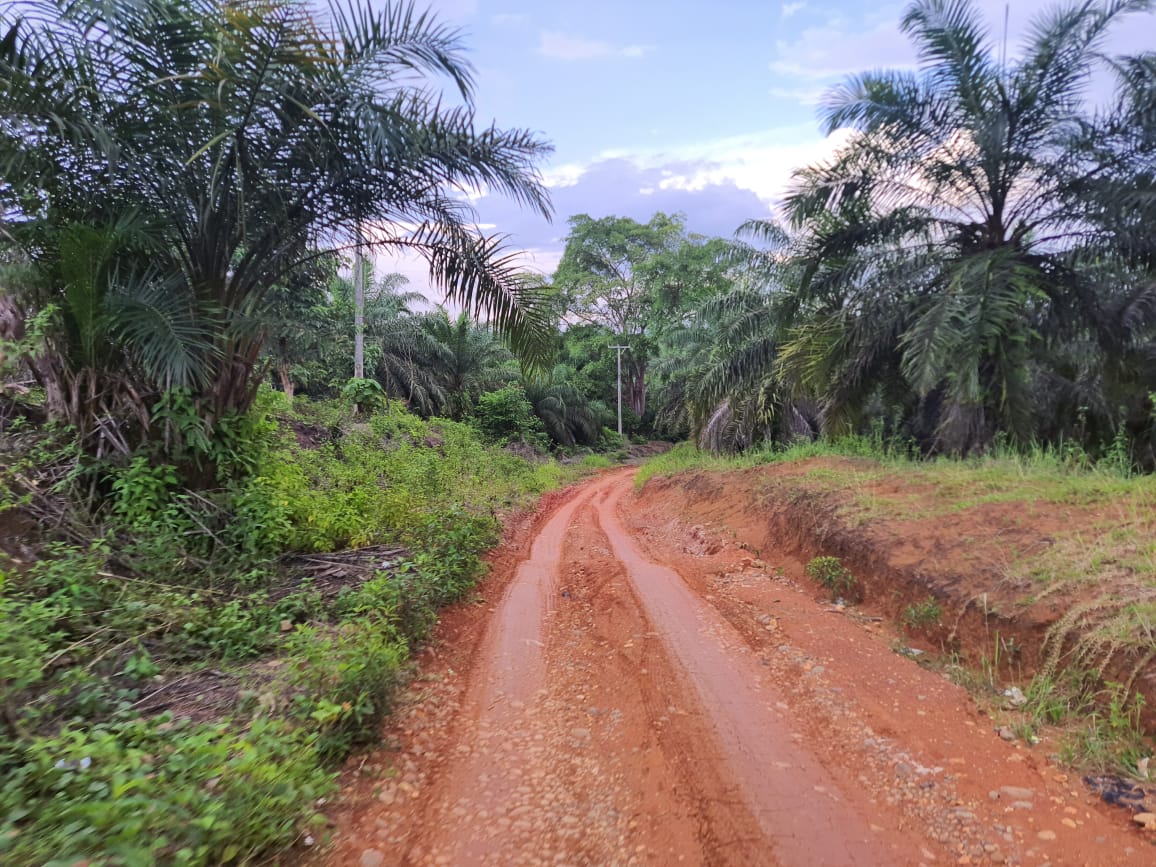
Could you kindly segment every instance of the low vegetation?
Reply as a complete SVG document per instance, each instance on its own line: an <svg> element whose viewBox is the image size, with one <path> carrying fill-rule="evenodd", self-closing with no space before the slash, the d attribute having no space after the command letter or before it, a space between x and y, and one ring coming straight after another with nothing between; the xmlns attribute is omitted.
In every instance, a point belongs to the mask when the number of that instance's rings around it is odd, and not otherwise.
<svg viewBox="0 0 1156 867"><path fill-rule="evenodd" d="M350 750L374 741L414 646L432 627L437 607L463 596L485 570L480 555L498 540L499 516L576 473L546 459L530 462L484 442L475 427L447 420L423 421L394 403L359 418L346 405L301 403L294 412L278 393L263 391L229 457L250 470L211 489L184 488L177 467L149 460L103 465L78 453L69 437L19 429L7 440L21 447L5 461L3 518L16 513L55 514L72 538L49 545L35 557L0 560L0 860L13 863L200 864L242 863L313 833L321 800L333 788L334 768ZM338 559L334 569L317 571L308 557L352 547L375 553L368 568ZM92 484L108 492L87 509L79 508ZM295 430L318 435L306 448L298 444Z"/></svg>

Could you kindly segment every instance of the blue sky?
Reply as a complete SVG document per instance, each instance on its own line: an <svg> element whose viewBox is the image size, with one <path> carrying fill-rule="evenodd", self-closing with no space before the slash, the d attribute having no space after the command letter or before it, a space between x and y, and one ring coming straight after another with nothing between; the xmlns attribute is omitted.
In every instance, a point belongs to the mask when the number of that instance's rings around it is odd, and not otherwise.
<svg viewBox="0 0 1156 867"><path fill-rule="evenodd" d="M862 4L841 0L665 0L432 0L438 17L460 27L477 74L478 121L535 130L554 145L554 155L541 166L557 211L552 224L492 195L476 200L480 224L487 230L508 233L514 246L526 250L527 266L550 274L560 256L570 214L586 212L595 217L613 214L644 220L658 210L684 213L691 231L728 236L747 218L770 216L793 168L823 158L837 143L840 133L825 141L818 128L815 103L826 88L849 74L873 68L913 66L914 54L898 27L906 2ZM1010 55L1036 13L1052 4L1044 0L979 0L994 34L1002 34L1008 4ZM1113 51L1136 51L1156 47L1156 14L1130 17L1115 32L1109 46ZM383 262L380 267L409 273L416 288L426 289L420 267Z"/></svg>

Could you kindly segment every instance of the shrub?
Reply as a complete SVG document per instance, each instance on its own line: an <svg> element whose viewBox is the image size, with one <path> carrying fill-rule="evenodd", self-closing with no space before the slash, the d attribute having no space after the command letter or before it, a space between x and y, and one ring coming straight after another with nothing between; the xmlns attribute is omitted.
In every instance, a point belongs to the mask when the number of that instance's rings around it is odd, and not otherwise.
<svg viewBox="0 0 1156 867"><path fill-rule="evenodd" d="M318 751L327 760L340 760L354 747L375 741L378 735L380 718L389 711L399 679L401 665L407 654L406 644L377 617L364 616L332 628L299 627L291 637L287 648L291 658L291 683L298 692L295 700L297 716L306 721L319 736Z"/></svg>
<svg viewBox="0 0 1156 867"><path fill-rule="evenodd" d="M832 598L843 597L857 597L859 588L858 583L852 574L841 562L838 557L826 556L821 556L813 559L806 565L806 574L830 592Z"/></svg>
<svg viewBox="0 0 1156 867"><path fill-rule="evenodd" d="M924 601L907 606L904 611L901 619L905 629L912 630L927 628L938 624L942 616L942 608L934 597L929 596Z"/></svg>
<svg viewBox="0 0 1156 867"><path fill-rule="evenodd" d="M177 722L162 718L66 729L55 736L35 738L0 751L0 858L9 863L71 863L213 865L248 862L269 849L289 844L312 815L316 799L333 788L332 776L318 765L314 735L291 731L282 723L257 719L246 732L224 723L211 725Z"/></svg>
<svg viewBox="0 0 1156 867"><path fill-rule="evenodd" d="M515 441L521 441L544 450L548 447L549 441L542 421L534 413L534 409L520 384L512 384L501 389L481 395L475 410L474 421L480 431L487 440L502 445Z"/></svg>

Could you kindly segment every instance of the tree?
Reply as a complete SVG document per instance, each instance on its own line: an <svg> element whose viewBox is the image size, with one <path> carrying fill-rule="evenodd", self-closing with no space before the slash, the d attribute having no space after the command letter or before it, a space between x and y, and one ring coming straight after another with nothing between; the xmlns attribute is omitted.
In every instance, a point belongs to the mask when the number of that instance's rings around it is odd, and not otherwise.
<svg viewBox="0 0 1156 867"><path fill-rule="evenodd" d="M281 389L291 398L300 384L312 396L335 395L353 374L355 298L353 276L339 274L337 256L315 258L310 265L296 272L291 283L274 288L265 318L266 350ZM400 273L375 274L370 262L363 266L365 283L363 319L364 332L369 341L369 369L376 367L381 354L381 342L396 330L397 323L412 315L411 306L425 301L420 293L407 290L408 279Z"/></svg>
<svg viewBox="0 0 1156 867"><path fill-rule="evenodd" d="M560 294L565 314L585 323L600 325L608 329L617 339L629 344L632 350L623 357L623 401L640 417L646 412L646 366L652 348L649 333L653 324L652 315L660 296L654 272L657 257L676 248L684 235L683 219L656 213L646 225L623 217L592 218L582 213L569 219L570 229L563 255L552 283Z"/></svg>
<svg viewBox="0 0 1156 867"><path fill-rule="evenodd" d="M850 430L881 391L904 404L907 423L941 450L964 452L985 446L1000 429L1023 441L1031 437L1038 418L1032 413L1042 381L1064 377L1059 367L1041 368L1052 347L1087 339L1110 351L1113 327L1104 311L1135 295L1139 286L1116 258L1113 221L1126 220L1129 206L1121 185L1109 190L1097 180L1119 166L1120 151L1087 146L1107 131L1104 117L1089 112L1084 93L1110 27L1125 14L1149 9L1147 0L1056 7L1039 16L1017 60L1005 64L969 0L919 0L908 8L901 27L917 46L921 66L918 72L882 71L855 76L829 93L822 105L825 131L851 127L855 134L830 162L799 171L787 205L804 269L796 302L802 318L780 356L791 378L819 394L828 431ZM1150 330L1156 306L1131 303L1135 326ZM1088 193L1094 185L1104 194L1093 207ZM1107 217L1096 232L1097 208Z"/></svg>
<svg viewBox="0 0 1156 867"><path fill-rule="evenodd" d="M405 399L416 412L428 416L437 414L459 420L467 416L481 394L504 385L517 376L510 364L514 358L492 329L477 325L464 312L452 319L443 307L422 315L395 319L383 337L377 375L387 394Z"/></svg>
<svg viewBox="0 0 1156 867"><path fill-rule="evenodd" d="M524 284L497 240L474 234L471 211L455 191L486 186L548 216L549 203L534 165L548 148L530 132L474 126L472 75L457 31L404 3L375 9L367 3L333 1L324 15L304 0L238 4L217 0L106 2L100 0L40 1L6 7L0 15L0 199L7 237L40 271L28 307L60 309L61 326L36 374L48 390L51 414L92 432L101 417L135 416L147 431L150 403L167 386L187 386L206 425L247 408L254 396L263 335L258 322L274 290L312 258L349 247L359 224L377 248L417 250L449 298L476 315L486 315L532 363L544 364L553 348L553 330L537 295ZM445 81L463 105L452 108L439 91Z"/></svg>

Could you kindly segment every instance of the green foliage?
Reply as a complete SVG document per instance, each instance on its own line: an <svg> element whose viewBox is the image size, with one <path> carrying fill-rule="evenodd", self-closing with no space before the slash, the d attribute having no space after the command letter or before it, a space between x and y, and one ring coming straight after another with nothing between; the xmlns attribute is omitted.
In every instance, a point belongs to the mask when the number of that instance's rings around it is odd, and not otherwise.
<svg viewBox="0 0 1156 867"><path fill-rule="evenodd" d="M295 691L295 714L307 721L307 727L318 734L318 750L327 759L342 759L353 747L376 741L382 716L388 712L407 652L407 646L378 617L362 616L331 628L298 627L285 647L292 661L290 682Z"/></svg>
<svg viewBox="0 0 1156 867"><path fill-rule="evenodd" d="M542 449L547 444L545 427L529 401L522 386L515 384L480 396L474 415L474 423L488 441L504 445L517 440Z"/></svg>
<svg viewBox="0 0 1156 867"><path fill-rule="evenodd" d="M111 485L114 496L112 508L115 515L128 529L141 529L146 527L165 511L179 480L175 467L165 464L153 465L146 456L141 455L134 458L128 467L115 475Z"/></svg>
<svg viewBox="0 0 1156 867"><path fill-rule="evenodd" d="M376 380L367 379L351 378L342 389L342 397L349 402L356 405L363 411L370 412L380 409L386 403L386 395L380 384Z"/></svg>
<svg viewBox="0 0 1156 867"><path fill-rule="evenodd" d="M302 448L270 415L290 411L284 397L263 388L252 414L218 420L211 430L197 422L182 393L171 393L158 406L158 417L182 443L171 450L186 467L228 468L215 489L185 488L179 468L144 452L127 461L77 462L77 449L49 441L6 468L1 482L36 472L39 464L78 466L64 490L106 490L89 511L74 508L69 519L98 537L89 546L48 545L37 562L0 579L0 860L35 864L54 858L110 864L244 864L266 857L305 831L315 798L332 784L327 767L378 736L411 648L430 632L439 606L462 596L484 572L483 552L498 540L498 514L569 478L554 461L529 462L483 442L474 426L444 420L424 421L392 402L366 418L352 419L347 405L304 406L292 424L328 430L320 448ZM409 558L366 581L324 594L280 562L284 552L326 550L371 542L394 544ZM176 711L214 716L214 723L172 722L151 715L171 697ZM235 680L236 691L182 691L186 680ZM27 504L31 495L5 489L4 504Z"/></svg>
<svg viewBox="0 0 1156 867"><path fill-rule="evenodd" d="M807 563L805 571L807 575L829 591L832 598L851 597L859 592L859 584L851 572L841 562L838 557L826 556L818 556Z"/></svg>
<svg viewBox="0 0 1156 867"><path fill-rule="evenodd" d="M315 800L333 789L332 776L318 765L314 735L292 731L283 724L257 718L245 731L227 723L208 725L159 718L63 729L58 734L34 738L0 750L0 856L9 862L69 864L80 861L113 865L147 865L151 864L210 865L247 863L296 839L312 816Z"/></svg>
<svg viewBox="0 0 1156 867"><path fill-rule="evenodd" d="M1145 701L1138 692L1131 692L1119 683L1109 683L1072 729L1067 732L1061 746L1061 757L1068 763L1096 771L1122 770L1129 774L1136 774L1138 760L1152 755L1154 743L1145 734L1140 722Z"/></svg>
<svg viewBox="0 0 1156 867"><path fill-rule="evenodd" d="M547 364L554 347L554 329L535 286L528 285L496 237L481 237L466 210L447 206L446 191L487 187L548 217L550 204L534 166L548 147L531 132L474 126L474 83L458 31L403 4L378 12L366 3L320 10L298 0L275 0L238 13L216 0L141 0L125 11L95 0L64 4L35 0L19 10L0 11L0 98L7 109L0 123L0 191L13 259L29 261L35 274L20 293L34 309L55 303L61 314L49 345L51 357L29 366L47 392L46 407L52 418L77 425L92 453L156 442L146 411L157 395L177 387L189 387L198 419L206 423L249 408L265 335L287 338L283 328L266 329L280 289L292 290L330 250L315 248L322 241L343 248L361 223L379 223L376 241L418 253L455 305L489 319L533 365ZM112 438L100 434L109 417L123 424ZM238 159L238 142L250 157Z"/></svg>
<svg viewBox="0 0 1156 867"><path fill-rule="evenodd" d="M582 468L590 470L599 470L608 469L614 466L614 462L604 455L598 454L591 454L583 457L581 462Z"/></svg>
<svg viewBox="0 0 1156 867"><path fill-rule="evenodd" d="M0 672L0 723L10 731L16 731L20 720L16 709L24 705L29 690L42 682L46 676L44 661L49 658L53 649L61 645L62 633L57 624L64 610L62 606L51 600L28 601L10 596L6 586L11 581L0 571Z"/></svg>
<svg viewBox="0 0 1156 867"><path fill-rule="evenodd" d="M924 600L907 606L902 613L901 621L905 629L912 631L929 628L938 625L942 616L942 607L934 597L930 596Z"/></svg>

